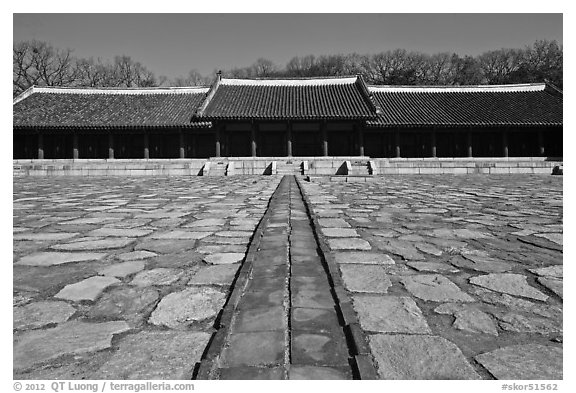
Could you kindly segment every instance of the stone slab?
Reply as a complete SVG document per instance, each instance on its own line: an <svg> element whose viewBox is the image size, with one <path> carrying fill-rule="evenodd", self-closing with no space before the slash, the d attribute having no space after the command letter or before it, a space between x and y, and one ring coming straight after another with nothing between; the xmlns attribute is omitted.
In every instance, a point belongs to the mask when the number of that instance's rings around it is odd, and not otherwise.
<svg viewBox="0 0 576 393"><path fill-rule="evenodd" d="M341 264L340 268L345 287L350 291L354 292L375 293L380 293L385 294L392 285L392 283L385 271L381 266L373 265L351 265Z"/></svg>
<svg viewBox="0 0 576 393"><path fill-rule="evenodd" d="M446 302L474 302L473 298L461 290L460 288L447 278L443 276L435 274L428 275L415 275L408 277L401 278L402 283L411 294L425 301Z"/></svg>
<svg viewBox="0 0 576 393"><path fill-rule="evenodd" d="M211 254L204 257L204 261L211 264L232 264L241 262L244 259L245 255L244 253L214 253L216 254Z"/></svg>
<svg viewBox="0 0 576 393"><path fill-rule="evenodd" d="M181 269L161 268L155 268L157 269L145 270L140 272L132 279L131 284L141 287L150 286L166 286L171 285L175 283L182 277L183 277L184 273Z"/></svg>
<svg viewBox="0 0 576 393"><path fill-rule="evenodd" d="M56 250L75 251L92 250L97 250L116 249L125 247L129 245L136 240L132 238L111 238L109 239L85 240L62 244L57 244L50 247Z"/></svg>
<svg viewBox="0 0 576 393"><path fill-rule="evenodd" d="M22 257L15 265L34 266L48 266L59 265L69 263L79 262L100 260L107 256L107 253L94 253L90 252L86 253L51 252L50 252L39 252Z"/></svg>
<svg viewBox="0 0 576 393"><path fill-rule="evenodd" d="M327 239L328 244L331 250L371 250L371 245L365 240L357 238L337 238L335 239Z"/></svg>
<svg viewBox="0 0 576 393"><path fill-rule="evenodd" d="M229 346L223 351L221 360L224 367L237 366L267 366L283 364L284 360L285 342L284 332L257 332L253 333L235 333L230 335L229 342Z"/></svg>
<svg viewBox="0 0 576 393"><path fill-rule="evenodd" d="M231 285L239 268L240 267L234 264L232 265L222 265L206 266L197 271L193 277L189 280L188 285Z"/></svg>
<svg viewBox="0 0 576 393"><path fill-rule="evenodd" d="M353 306L358 315L360 324L364 330L375 332L398 333L425 334L430 334L431 331L421 311L413 300L407 297L365 295L353 295Z"/></svg>
<svg viewBox="0 0 576 393"><path fill-rule="evenodd" d="M563 379L563 352L561 348L536 344L526 344L524 345L515 345L502 348L475 356L475 360L487 369L495 378L503 380L559 380Z"/></svg>
<svg viewBox="0 0 576 393"><path fill-rule="evenodd" d="M378 372L382 379L405 380L430 380L434 379L451 380L472 380L481 379L468 362L458 347L442 337L434 336L402 335L393 335L377 334L369 337L369 344L376 360Z"/></svg>
<svg viewBox="0 0 576 393"><path fill-rule="evenodd" d="M17 339L14 346L13 366L15 370L27 369L35 365L44 363L65 355L73 355L98 351L112 347L111 341L114 335L128 331L129 327L125 321L116 321L100 323L88 323L76 321L64 323L54 328L43 330L37 330L26 333Z"/></svg>
<svg viewBox="0 0 576 393"><path fill-rule="evenodd" d="M119 287L106 293L99 299L97 303L90 308L87 315L91 318L120 319L125 320L133 324L139 323L145 320L159 300L159 294L157 290L150 288Z"/></svg>
<svg viewBox="0 0 576 393"><path fill-rule="evenodd" d="M164 326L175 329L184 329L192 323L216 317L225 303L226 295L222 292L213 288L199 287L192 287L182 291L170 293L162 299L150 316L149 323L155 325Z"/></svg>
<svg viewBox="0 0 576 393"><path fill-rule="evenodd" d="M341 368L329 367L303 366L297 366L295 365L290 367L289 374L289 379L292 380L346 380L353 379L349 371Z"/></svg>
<svg viewBox="0 0 576 393"><path fill-rule="evenodd" d="M512 295L544 301L548 300L548 296L544 294L528 284L525 276L519 274L507 273L498 274L494 273L470 278L470 283L495 291Z"/></svg>
<svg viewBox="0 0 576 393"><path fill-rule="evenodd" d="M395 264L394 260L388 255L383 253L373 252L353 252L336 252L332 253L337 263L342 264L381 264L388 265Z"/></svg>
<svg viewBox="0 0 576 393"><path fill-rule="evenodd" d="M144 269L145 265L145 261L130 261L116 264L103 268L98 269L98 273L104 276L108 276L120 278L124 278L130 275L138 272Z"/></svg>
<svg viewBox="0 0 576 393"><path fill-rule="evenodd" d="M118 279L111 277L94 276L73 284L66 285L62 290L55 295L56 298L73 301L95 301L105 289L114 284L121 283Z"/></svg>
<svg viewBox="0 0 576 393"><path fill-rule="evenodd" d="M96 373L95 379L132 380L190 380L196 363L200 361L201 356L211 336L208 332L158 331L146 331L127 336L120 341L118 350L114 354Z"/></svg>
<svg viewBox="0 0 576 393"><path fill-rule="evenodd" d="M13 328L20 330L39 328L52 324L56 324L65 322L77 311L74 307L65 302L57 301L40 301L13 308Z"/></svg>

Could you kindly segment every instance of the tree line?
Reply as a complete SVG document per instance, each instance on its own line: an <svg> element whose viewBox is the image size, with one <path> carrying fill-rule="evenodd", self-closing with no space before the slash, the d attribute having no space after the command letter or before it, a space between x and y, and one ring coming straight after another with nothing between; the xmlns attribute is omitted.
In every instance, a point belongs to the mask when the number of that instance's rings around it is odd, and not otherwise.
<svg viewBox="0 0 576 393"><path fill-rule="evenodd" d="M236 78L269 77L306 77L351 75L362 74L368 84L407 85L455 85L523 83L549 81L562 89L563 83L563 48L555 41L539 40L523 48L505 48L488 51L477 56L461 55L447 52L432 54L396 49L374 54L342 54L294 57L282 67L265 58L259 58L250 66L222 70L222 76ZM112 60L74 57L72 50L56 48L46 42L33 40L15 43L13 49L13 97L33 85L40 86L125 87L186 86L208 85L215 80L217 69L208 75L203 75L193 68L187 75L170 79L164 76L157 76L142 64L126 55L117 56Z"/></svg>

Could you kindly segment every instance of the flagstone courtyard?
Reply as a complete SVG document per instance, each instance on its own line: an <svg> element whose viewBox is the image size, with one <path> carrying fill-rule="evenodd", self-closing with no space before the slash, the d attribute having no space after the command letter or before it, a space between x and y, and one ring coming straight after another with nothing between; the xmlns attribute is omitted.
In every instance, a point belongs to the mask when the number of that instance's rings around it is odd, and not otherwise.
<svg viewBox="0 0 576 393"><path fill-rule="evenodd" d="M562 379L562 276L562 176L508 175L416 176L373 177L367 182L310 181L291 176L43 178L14 178L13 211L14 379L542 379Z"/></svg>

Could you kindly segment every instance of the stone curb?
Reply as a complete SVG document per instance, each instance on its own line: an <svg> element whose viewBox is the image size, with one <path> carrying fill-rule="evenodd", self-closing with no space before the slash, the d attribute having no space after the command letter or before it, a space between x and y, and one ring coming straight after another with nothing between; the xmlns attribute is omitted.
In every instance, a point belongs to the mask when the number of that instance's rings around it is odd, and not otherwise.
<svg viewBox="0 0 576 393"><path fill-rule="evenodd" d="M299 188L304 201L307 212L311 220L311 224L319 249L320 256L324 260L328 278L331 287L331 291L335 301L337 313L344 323L344 331L351 345L350 348L354 357L355 369L360 379L370 380L379 379L374 360L366 339L366 335L360 326L357 315L353 308L351 298L347 290L344 288L342 279L338 269L338 265L331 254L324 238L319 232L320 225L314 212L312 211L310 202L300 183L301 180L295 177L296 183Z"/></svg>
<svg viewBox="0 0 576 393"><path fill-rule="evenodd" d="M270 207L277 191L280 187L282 180L281 180L268 202L265 213L261 219L253 234L247 253L236 277L231 285L232 290L220 314L216 319L215 324L217 329L210 341L205 352L202 357L199 364L195 369L192 379L199 380L211 380L216 369L215 361L222 351L227 337L228 331L227 327L230 327L233 315L244 289L248 282L250 274L253 268L253 263L255 255L258 249L262 238L262 234L269 220L270 212Z"/></svg>

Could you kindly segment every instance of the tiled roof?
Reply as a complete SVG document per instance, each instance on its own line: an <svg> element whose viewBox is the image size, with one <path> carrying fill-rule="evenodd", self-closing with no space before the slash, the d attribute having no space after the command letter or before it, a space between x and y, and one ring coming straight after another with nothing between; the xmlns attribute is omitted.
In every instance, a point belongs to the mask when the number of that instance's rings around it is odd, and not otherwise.
<svg viewBox="0 0 576 393"><path fill-rule="evenodd" d="M376 109L370 99L366 86L360 77L349 77L301 79L221 79L212 87L207 99L197 114L197 118L212 119L370 119L376 117Z"/></svg>
<svg viewBox="0 0 576 393"><path fill-rule="evenodd" d="M427 126L543 126L563 125L562 93L554 90L544 84L525 84L523 85L441 87L389 86L369 86L370 91L381 108L377 121L370 121L368 125L374 127L387 127L406 126L410 127Z"/></svg>
<svg viewBox="0 0 576 393"><path fill-rule="evenodd" d="M13 120L15 128L54 127L62 128L151 127L181 127L206 126L206 124L190 123L191 116L204 99L208 88L165 88L143 89L96 89L74 88L40 88L34 87L15 100L13 107Z"/></svg>

